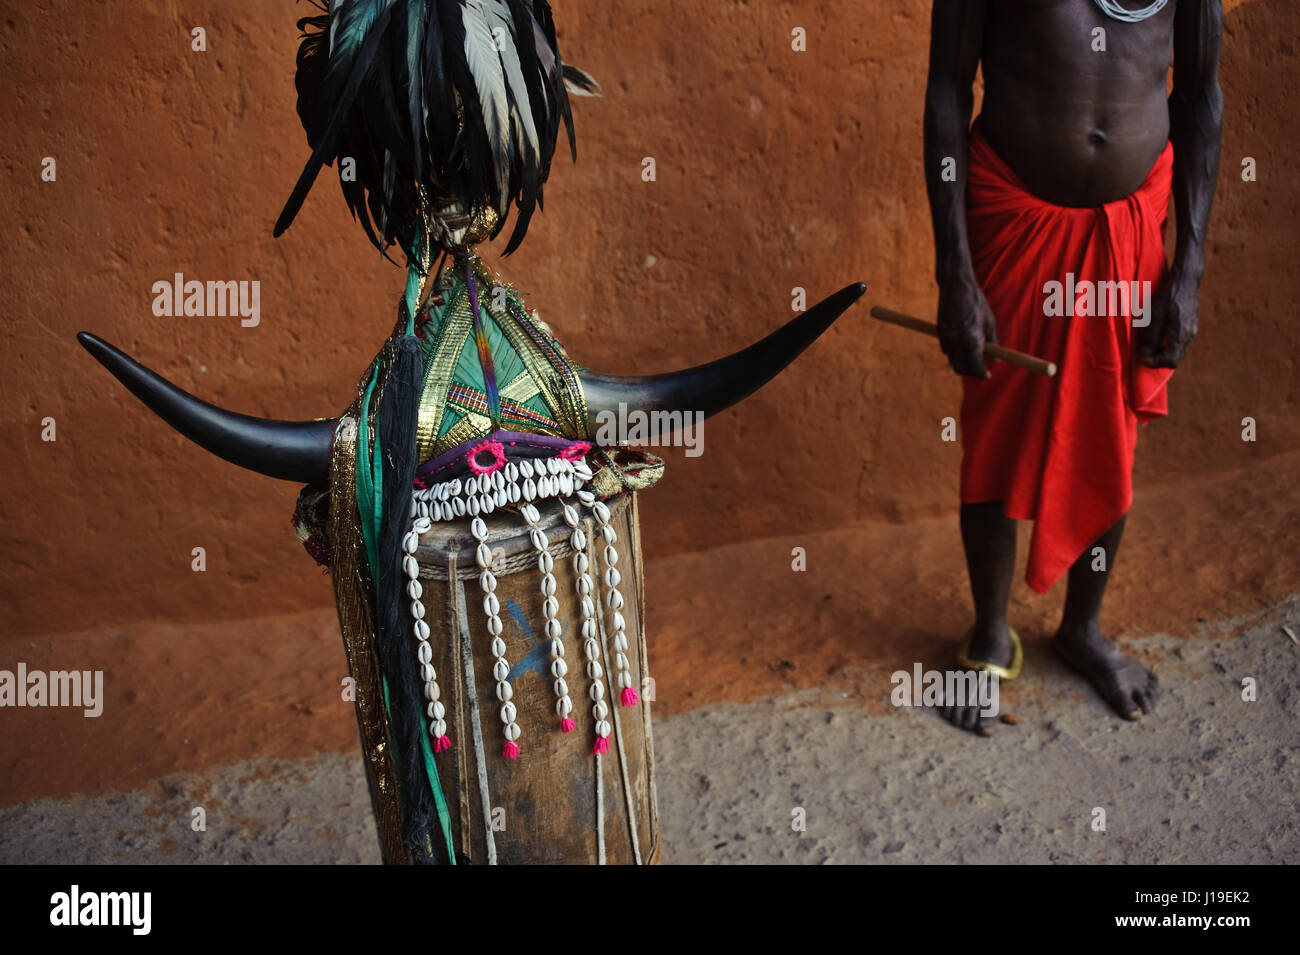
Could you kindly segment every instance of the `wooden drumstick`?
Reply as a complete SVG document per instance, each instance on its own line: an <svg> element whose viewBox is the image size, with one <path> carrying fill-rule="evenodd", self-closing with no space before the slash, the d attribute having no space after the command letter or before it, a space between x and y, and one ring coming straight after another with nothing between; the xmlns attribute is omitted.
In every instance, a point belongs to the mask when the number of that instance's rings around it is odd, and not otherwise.
<svg viewBox="0 0 1300 955"><path fill-rule="evenodd" d="M989 357L1050 377L1056 375L1057 367L1055 363L992 343L985 343L983 352ZM934 323L878 306L873 306L869 311L873 317L886 322L927 334L938 338L938 326Z"/></svg>

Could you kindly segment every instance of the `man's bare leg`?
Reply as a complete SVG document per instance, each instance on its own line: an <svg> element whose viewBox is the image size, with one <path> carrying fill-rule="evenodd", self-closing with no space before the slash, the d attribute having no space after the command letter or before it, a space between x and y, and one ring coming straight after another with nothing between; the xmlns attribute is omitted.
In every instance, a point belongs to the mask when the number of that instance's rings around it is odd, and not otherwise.
<svg viewBox="0 0 1300 955"><path fill-rule="evenodd" d="M1004 515L1001 502L961 504L960 523L975 611L975 621L969 652L969 658L1007 666L1012 661L1013 649L1006 612L1016 559L1016 522ZM976 705L942 707L940 713L956 726L971 730L980 729L980 707Z"/></svg>
<svg viewBox="0 0 1300 955"><path fill-rule="evenodd" d="M1088 679L1108 703L1123 717L1133 720L1153 710L1158 692L1158 680L1154 673L1135 660L1124 654L1102 635L1099 623L1099 613L1110 573L1113 569L1125 522L1123 517L1073 564L1070 570L1066 602L1061 625L1055 637L1057 648L1070 665ZM1101 548L1105 554L1104 570L1094 570L1096 548Z"/></svg>

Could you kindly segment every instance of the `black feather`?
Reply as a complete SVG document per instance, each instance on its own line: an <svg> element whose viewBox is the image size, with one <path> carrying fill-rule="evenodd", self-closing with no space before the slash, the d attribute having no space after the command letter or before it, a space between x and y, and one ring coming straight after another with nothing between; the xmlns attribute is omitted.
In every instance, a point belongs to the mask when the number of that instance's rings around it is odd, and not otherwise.
<svg viewBox="0 0 1300 955"><path fill-rule="evenodd" d="M423 153L424 129L423 100L423 71L421 62L424 46L425 20L428 12L422 0L403 0L405 7L403 20L405 25L404 44L405 60L402 73L407 89L407 111L411 134L415 169L424 168Z"/></svg>
<svg viewBox="0 0 1300 955"><path fill-rule="evenodd" d="M335 139L338 135L358 90L369 69L388 19L391 8L386 6L368 35L349 72L346 83L338 98L337 103L332 106L330 119L276 223L274 235L279 236L289 225L299 210L326 159L336 155L333 149ZM325 82L330 82L327 75Z"/></svg>
<svg viewBox="0 0 1300 955"><path fill-rule="evenodd" d="M534 9L547 43L554 54L556 70L552 77L552 84L557 104L566 129L572 160L577 161L576 141L569 101L562 77L562 62L559 52L553 17L548 3L543 0L535 0Z"/></svg>
<svg viewBox="0 0 1300 955"><path fill-rule="evenodd" d="M584 96L599 96L600 85L592 76L579 68L570 64L564 64L562 72L567 91L571 94L575 93Z"/></svg>
<svg viewBox="0 0 1300 955"><path fill-rule="evenodd" d="M453 105L448 94L444 63L441 22L436 10L429 10L425 23L422 89L425 110L424 125L433 157L444 157L439 160L443 165L455 139L456 129ZM434 172L441 178L445 175L445 171L441 167Z"/></svg>
<svg viewBox="0 0 1300 955"><path fill-rule="evenodd" d="M550 5L544 0L340 0L331 12L318 1L322 14L299 20L302 39L298 54L298 112L313 151L275 227L277 236L292 222L323 165L345 160L356 178L348 178L340 163L340 185L348 207L372 243L382 250L393 244L411 248L422 186L434 202L455 201L468 211L490 207L499 210L497 233L505 227L511 204L517 212L505 254L516 250L542 200L561 124L567 129L571 156L577 154L566 84L587 76L561 63ZM466 15L474 26L473 64L466 54ZM488 53L485 30L494 30L500 43Z"/></svg>

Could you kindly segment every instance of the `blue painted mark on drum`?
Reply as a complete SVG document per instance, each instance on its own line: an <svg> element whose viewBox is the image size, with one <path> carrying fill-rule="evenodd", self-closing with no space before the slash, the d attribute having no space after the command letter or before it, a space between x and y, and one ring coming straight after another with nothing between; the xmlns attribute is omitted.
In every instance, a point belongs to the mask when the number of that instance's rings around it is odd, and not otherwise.
<svg viewBox="0 0 1300 955"><path fill-rule="evenodd" d="M533 645L531 650L513 664L507 679L513 683L518 677L529 670L536 670L546 682L551 680L550 665L550 639L539 641L533 629L519 606L512 600L507 600L506 608ZM567 623L562 628L561 639L565 636L569 627Z"/></svg>

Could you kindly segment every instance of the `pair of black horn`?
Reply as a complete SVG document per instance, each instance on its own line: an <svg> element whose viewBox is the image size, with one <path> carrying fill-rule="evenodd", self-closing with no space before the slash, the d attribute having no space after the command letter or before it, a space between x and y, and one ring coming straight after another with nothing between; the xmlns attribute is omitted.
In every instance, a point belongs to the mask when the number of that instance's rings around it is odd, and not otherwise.
<svg viewBox="0 0 1300 955"><path fill-rule="evenodd" d="M338 419L293 422L253 417L225 410L196 398L93 334L80 332L77 340L142 402L185 437L227 461L271 477L303 483L323 483L328 480L331 443ZM595 434L604 414L662 411L702 412L706 417L736 404L778 374L863 294L866 286L859 283L845 287L750 347L716 361L672 373L640 377L625 377L584 373L580 375L589 407L589 426Z"/></svg>

